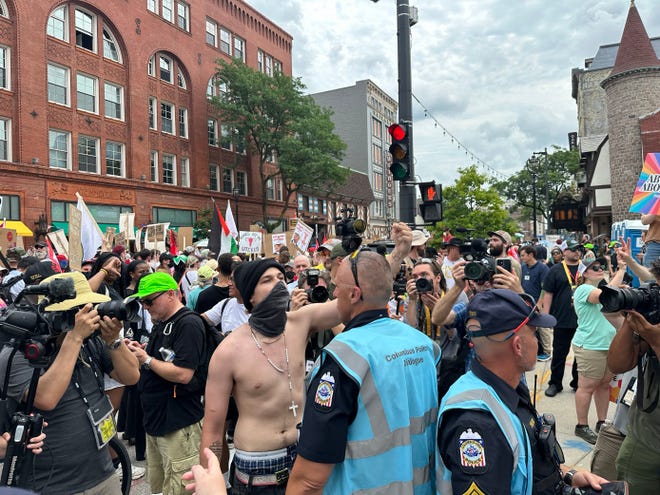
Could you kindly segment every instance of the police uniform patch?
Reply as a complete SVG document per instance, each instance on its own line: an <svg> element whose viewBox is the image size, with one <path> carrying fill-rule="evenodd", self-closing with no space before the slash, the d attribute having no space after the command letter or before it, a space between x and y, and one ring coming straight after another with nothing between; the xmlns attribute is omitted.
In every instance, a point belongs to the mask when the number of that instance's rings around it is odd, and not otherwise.
<svg viewBox="0 0 660 495"><path fill-rule="evenodd" d="M484 442L480 434L469 427L467 430L462 432L459 438L459 448L460 460L462 468L467 468L476 472L485 472L486 464Z"/></svg>
<svg viewBox="0 0 660 495"><path fill-rule="evenodd" d="M467 489L462 495L485 495L485 494L476 483L476 482L473 481L469 487Z"/></svg>
<svg viewBox="0 0 660 495"><path fill-rule="evenodd" d="M321 378L317 388L314 401L316 405L320 406L324 409L329 409L332 405L335 388L335 380L330 372L325 372Z"/></svg>

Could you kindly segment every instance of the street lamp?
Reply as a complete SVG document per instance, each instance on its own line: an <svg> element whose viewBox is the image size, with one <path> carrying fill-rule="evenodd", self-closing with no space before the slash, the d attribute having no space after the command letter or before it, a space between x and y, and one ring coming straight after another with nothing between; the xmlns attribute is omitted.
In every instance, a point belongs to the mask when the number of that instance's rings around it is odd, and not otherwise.
<svg viewBox="0 0 660 495"><path fill-rule="evenodd" d="M238 187L234 187L232 191L233 198L235 202L236 218L236 225L237 229L240 229L239 224L239 202L238 202L241 191Z"/></svg>
<svg viewBox="0 0 660 495"><path fill-rule="evenodd" d="M533 208L533 239L538 239L537 232L537 176L536 171L531 167L539 162L537 158L533 157L528 160L528 168L532 176L533 198L532 196Z"/></svg>
<svg viewBox="0 0 660 495"><path fill-rule="evenodd" d="M550 211L549 198L549 189L548 170L549 168L547 146L543 151L537 152L533 152L533 157L540 156L544 156L545 182L545 202L543 211L545 221L546 219L547 224L546 231L549 226Z"/></svg>

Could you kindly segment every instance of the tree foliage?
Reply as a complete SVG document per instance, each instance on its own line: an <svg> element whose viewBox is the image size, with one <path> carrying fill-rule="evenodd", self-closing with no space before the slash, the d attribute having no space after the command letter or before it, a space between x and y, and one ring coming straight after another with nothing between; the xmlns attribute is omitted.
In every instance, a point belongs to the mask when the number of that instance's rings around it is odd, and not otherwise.
<svg viewBox="0 0 660 495"><path fill-rule="evenodd" d="M453 185L443 188L443 221L436 226L434 239L442 239L442 231L440 225L449 227L456 236L456 228L461 227L474 230L470 233L470 237L485 237L489 231L504 229L512 233L517 230L516 224L511 218L500 193L491 185L490 180L487 176L479 173L475 165L457 169L460 175ZM465 237L459 233L457 237Z"/></svg>
<svg viewBox="0 0 660 495"><path fill-rule="evenodd" d="M536 160L530 160L522 170L511 177L496 183L495 187L520 210L524 217L531 218L533 209L534 183L536 181L536 202L537 214L548 219L550 207L559 197L568 194L572 195L576 193L574 181L575 174L579 169L579 151L570 151L553 145L553 150L549 151L547 155L537 155ZM546 184L548 193L548 202L546 205Z"/></svg>
<svg viewBox="0 0 660 495"><path fill-rule="evenodd" d="M219 96L210 98L222 123L234 129L234 136L245 140L247 151L258 159L261 185L262 209L262 220L268 231L272 231L285 218L290 198L302 185L313 190L331 188L346 181L350 171L340 166L345 145L337 135L333 133L334 126L330 118L331 112L316 105L312 98L303 94L305 87L301 81L278 72L271 77L247 66L239 60L235 59L229 62L220 59L217 83L222 86ZM283 204L277 222L269 222L267 191L269 180L281 177L284 188ZM270 164L270 157L277 157L277 167Z"/></svg>

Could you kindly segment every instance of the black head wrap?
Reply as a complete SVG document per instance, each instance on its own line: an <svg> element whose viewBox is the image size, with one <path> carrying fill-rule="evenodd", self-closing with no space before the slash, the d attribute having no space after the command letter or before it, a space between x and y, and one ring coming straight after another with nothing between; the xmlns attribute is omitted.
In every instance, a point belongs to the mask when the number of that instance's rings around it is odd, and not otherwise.
<svg viewBox="0 0 660 495"><path fill-rule="evenodd" d="M234 282L237 289L240 293L244 304L247 310L251 312L253 307L250 301L260 277L271 267L276 268L284 274L284 268L277 262L273 259L265 259L242 263L234 270Z"/></svg>

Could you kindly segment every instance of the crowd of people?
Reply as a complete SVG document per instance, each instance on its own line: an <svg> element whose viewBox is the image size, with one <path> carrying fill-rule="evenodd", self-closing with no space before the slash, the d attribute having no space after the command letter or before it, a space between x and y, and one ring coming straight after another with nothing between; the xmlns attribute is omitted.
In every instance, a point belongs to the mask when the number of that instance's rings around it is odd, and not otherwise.
<svg viewBox="0 0 660 495"><path fill-rule="evenodd" d="M9 250L0 292L8 310L37 308L50 316L52 348L34 394L34 411L42 413L48 426L27 445L35 460L24 486L40 494L121 494L115 453L107 444L117 430L135 447L137 461L144 461L152 494L284 493L565 494L573 488L618 490L608 480L626 481L631 493L652 493L660 484L660 420L659 325L646 306L603 314L602 294L628 284L630 271L642 281L660 281L660 259L644 267L623 240L560 239L550 247L533 242L517 245L506 230L489 231L487 240L460 240L446 228L437 250L426 232L395 222L391 230L392 249L360 248L351 252L340 238L324 243L311 255L281 249L273 258L253 259L189 248L176 255L147 251L132 254L122 245L83 263L82 271L71 271L66 259L58 259L58 274L45 246L38 242L27 252ZM570 387L575 388L575 436L609 455L595 455L591 473L564 465L553 415L537 412L524 377L539 362L550 361L551 376L544 394L551 399L562 391L567 357L574 355ZM8 345L0 353L0 380L15 411L28 401L33 361ZM59 279L72 279L76 296L59 301L19 295L25 286L49 285ZM613 422L607 417L613 373L626 373ZM113 301L126 308L126 314L100 314L98 304ZM592 430L588 420L592 401L598 418ZM660 305L660 292L643 295ZM133 478L145 476L143 468L134 467Z"/></svg>

